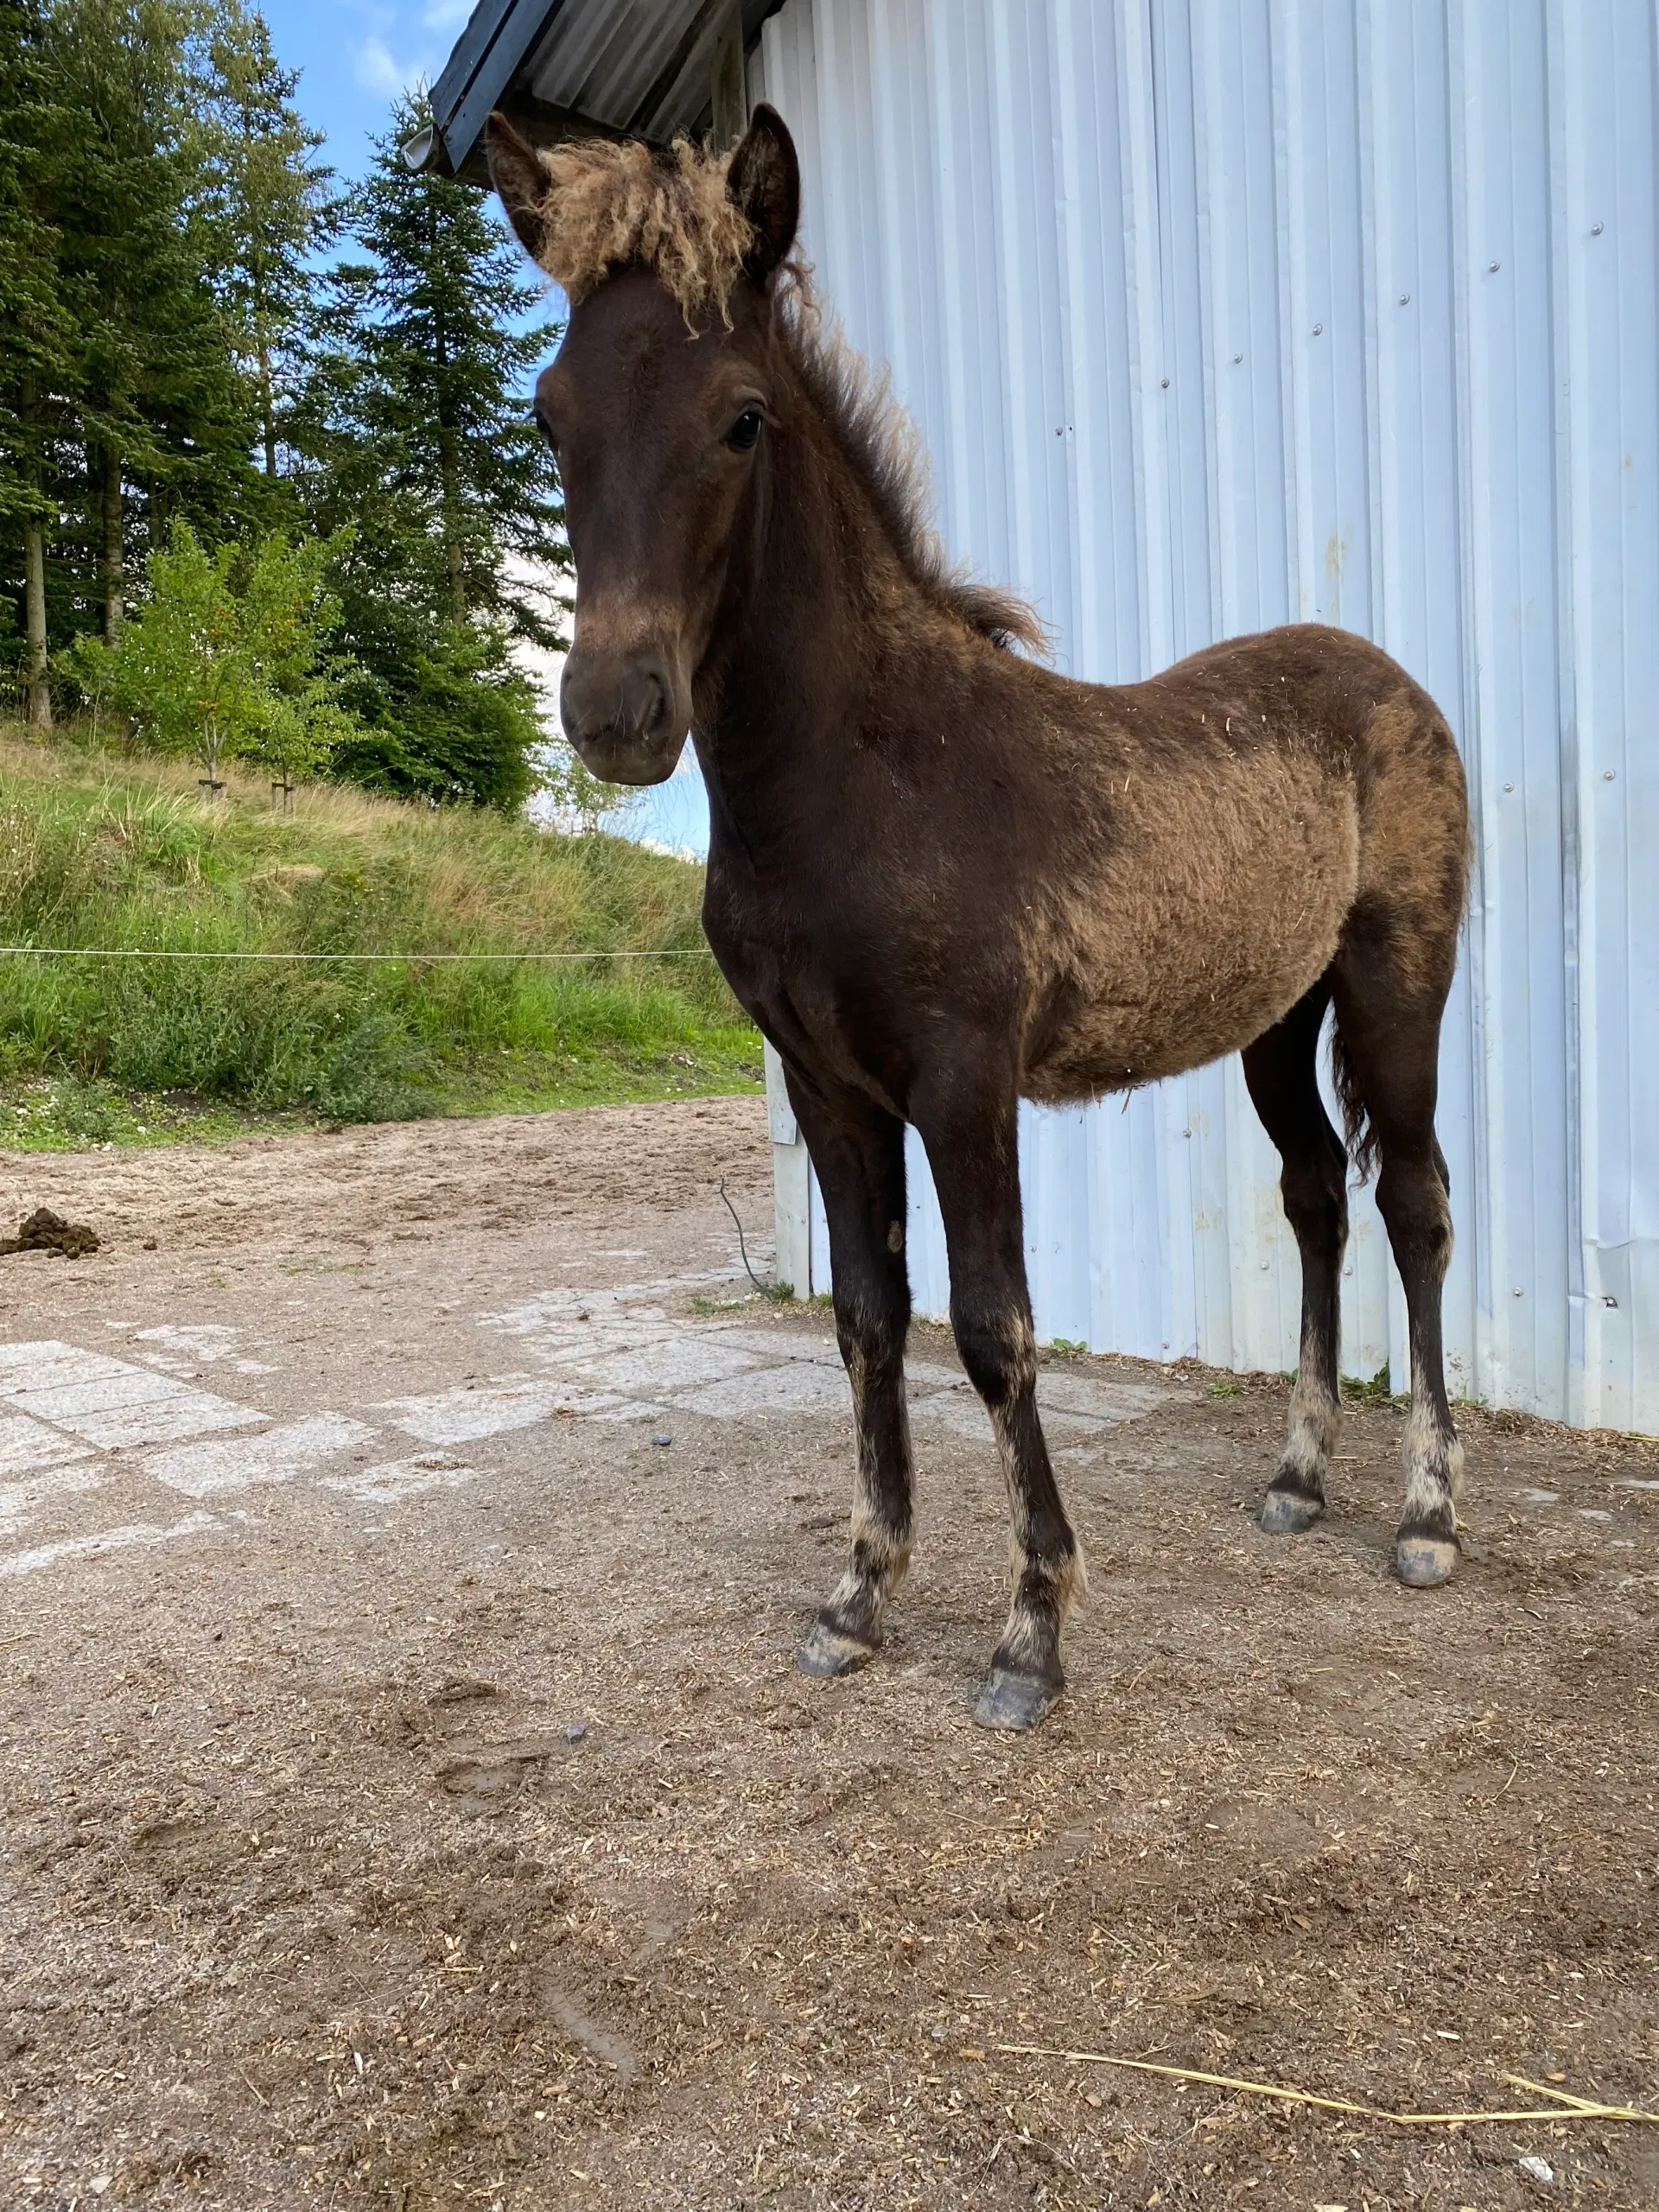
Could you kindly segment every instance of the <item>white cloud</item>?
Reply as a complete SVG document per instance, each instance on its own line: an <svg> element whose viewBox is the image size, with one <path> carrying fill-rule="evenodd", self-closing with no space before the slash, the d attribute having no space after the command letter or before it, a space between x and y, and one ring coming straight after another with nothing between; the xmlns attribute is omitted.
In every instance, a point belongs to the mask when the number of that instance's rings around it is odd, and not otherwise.
<svg viewBox="0 0 1659 2212"><path fill-rule="evenodd" d="M396 62L383 39L372 35L357 48L355 56L355 74L358 83L366 90L388 98L397 98L410 80L410 75Z"/></svg>
<svg viewBox="0 0 1659 2212"><path fill-rule="evenodd" d="M695 863L702 860L704 856L688 844L671 845L653 836L643 836L633 840L646 850L663 856Z"/></svg>
<svg viewBox="0 0 1659 2212"><path fill-rule="evenodd" d="M354 72L358 83L370 92L393 99L420 86L431 85L448 60L448 43L424 39L417 40L413 51L401 56L394 53L378 27L385 25L386 10L376 9L369 13L369 21L377 26L353 46ZM470 10L466 0L430 0L423 19L425 29L442 32L465 19Z"/></svg>

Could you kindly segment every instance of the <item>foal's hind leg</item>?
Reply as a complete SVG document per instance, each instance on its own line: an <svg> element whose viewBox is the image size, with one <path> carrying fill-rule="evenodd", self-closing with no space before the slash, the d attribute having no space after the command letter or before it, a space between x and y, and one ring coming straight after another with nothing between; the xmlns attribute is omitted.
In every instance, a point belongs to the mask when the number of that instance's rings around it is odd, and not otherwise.
<svg viewBox="0 0 1659 2212"><path fill-rule="evenodd" d="M1263 1504L1260 1525L1272 1534L1306 1529L1323 1510L1328 1457L1334 1449L1339 1424L1338 1364L1340 1261L1347 1230L1345 1151L1324 1110L1316 1080L1317 1039L1331 994L1321 980L1282 1020L1243 1052L1245 1079L1260 1118L1282 1158L1281 1191L1285 1211L1298 1242L1302 1273L1302 1304L1299 1370L1290 1403L1285 1447Z"/></svg>
<svg viewBox="0 0 1659 2212"><path fill-rule="evenodd" d="M1395 1547L1396 1572L1408 1585L1430 1587L1451 1577L1458 1556L1455 1494L1464 1460L1445 1390L1440 1295L1452 1245L1448 1177L1434 1131L1439 1033L1445 993L1407 993L1383 971L1380 957L1344 949L1332 978L1339 1036L1376 1138L1381 1162L1376 1196L1407 1300L1411 1364L1411 1405L1404 1443L1405 1505Z"/></svg>
<svg viewBox="0 0 1659 2212"><path fill-rule="evenodd" d="M821 1098L791 1071L790 1093L809 1145L823 1199L830 1241L836 1331L852 1392L857 1442L850 1561L807 1637L798 1662L804 1672L823 1677L848 1673L869 1662L880 1644L885 1602L904 1577L908 1558L912 1522L912 1455L902 1363L911 1307L904 1246L906 1198L903 1125L855 1093Z"/></svg>

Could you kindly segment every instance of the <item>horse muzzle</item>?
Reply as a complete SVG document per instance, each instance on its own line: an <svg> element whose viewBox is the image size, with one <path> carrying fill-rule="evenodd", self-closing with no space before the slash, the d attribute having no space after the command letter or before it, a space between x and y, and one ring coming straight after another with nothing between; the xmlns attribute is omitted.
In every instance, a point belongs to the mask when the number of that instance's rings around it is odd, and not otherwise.
<svg viewBox="0 0 1659 2212"><path fill-rule="evenodd" d="M575 649L567 659L561 683L560 709L563 731L590 772L602 780L636 786L658 784L672 774L683 749L690 719L666 657L657 653L603 654Z"/></svg>

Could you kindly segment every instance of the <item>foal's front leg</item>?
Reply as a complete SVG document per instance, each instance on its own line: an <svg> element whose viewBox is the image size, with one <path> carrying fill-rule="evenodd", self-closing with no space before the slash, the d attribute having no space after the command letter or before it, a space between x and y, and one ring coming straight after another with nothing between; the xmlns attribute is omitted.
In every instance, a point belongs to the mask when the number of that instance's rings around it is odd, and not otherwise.
<svg viewBox="0 0 1659 2212"><path fill-rule="evenodd" d="M964 1112L956 1096L944 1111L918 1104L916 1117L928 1151L946 1231L953 1330L965 1370L988 1409L1007 1484L1012 1513L1011 1564L1014 1589L1010 1613L976 1707L975 1719L987 1728L1027 1730L1039 1722L1065 1688L1059 1647L1062 1624L1074 1599L1087 1589L1083 1557L1055 1484L1037 1408L1035 1341L1025 1265L1017 1148L1017 1100L1009 1095Z"/></svg>
<svg viewBox="0 0 1659 2212"><path fill-rule="evenodd" d="M902 1580L907 1564L912 1527L912 1454L902 1364L911 1306L904 1249L906 1198L903 1124L858 1094L821 1096L789 1070L791 1097L809 1145L823 1199L830 1241L836 1331L852 1392L857 1445L850 1561L810 1632L798 1660L803 1672L822 1676L843 1675L869 1662L880 1644L886 1601Z"/></svg>

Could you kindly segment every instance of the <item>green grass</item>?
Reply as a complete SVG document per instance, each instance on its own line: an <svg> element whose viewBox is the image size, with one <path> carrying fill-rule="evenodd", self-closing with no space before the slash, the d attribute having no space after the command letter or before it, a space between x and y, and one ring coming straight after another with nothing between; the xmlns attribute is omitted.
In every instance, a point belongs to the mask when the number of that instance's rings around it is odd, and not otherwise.
<svg viewBox="0 0 1659 2212"><path fill-rule="evenodd" d="M1390 1402L1392 1395L1390 1370L1386 1362L1369 1381L1349 1377L1341 1380L1340 1391L1343 1398L1355 1402L1386 1404Z"/></svg>
<svg viewBox="0 0 1659 2212"><path fill-rule="evenodd" d="M251 1128L545 1108L758 1090L760 1043L720 977L700 933L701 869L610 836L569 838L486 813L412 807L323 785L302 789L292 817L271 812L267 785L232 777L223 798L204 803L188 765L124 758L65 743L43 747L0 730L0 944L189 951L474 953L467 961L391 963L106 960L0 956L0 1144L42 1149L239 1133ZM525 950L652 955L554 964L502 958Z"/></svg>

